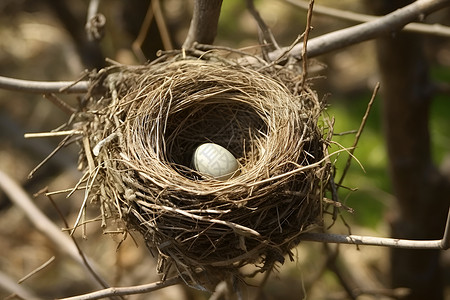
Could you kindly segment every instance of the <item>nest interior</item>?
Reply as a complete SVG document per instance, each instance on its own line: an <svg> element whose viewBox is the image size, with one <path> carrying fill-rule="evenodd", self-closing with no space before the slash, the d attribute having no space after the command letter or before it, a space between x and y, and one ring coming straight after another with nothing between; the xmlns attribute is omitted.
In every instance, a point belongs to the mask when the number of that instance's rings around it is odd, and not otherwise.
<svg viewBox="0 0 450 300"><path fill-rule="evenodd" d="M74 118L76 125L84 129L85 143L80 155L80 161L89 174L91 199L101 206L104 219L123 220L128 230L136 230L142 234L149 248L159 259L159 271L166 275L172 270L188 274L193 281L200 282L199 271L210 273L221 271L235 272L245 264L257 264L263 269L275 261L283 261L283 256L299 243L299 235L321 221L321 207L324 187L328 179L329 167L325 162L327 155L327 140L318 123L321 107L315 92L306 85L298 89L299 75L283 67L239 64L234 61L176 56L171 56L145 66L113 66L96 77L80 111ZM193 153L198 144L212 142L227 148L238 160L241 171L239 176L223 181L203 177L190 167Z"/></svg>

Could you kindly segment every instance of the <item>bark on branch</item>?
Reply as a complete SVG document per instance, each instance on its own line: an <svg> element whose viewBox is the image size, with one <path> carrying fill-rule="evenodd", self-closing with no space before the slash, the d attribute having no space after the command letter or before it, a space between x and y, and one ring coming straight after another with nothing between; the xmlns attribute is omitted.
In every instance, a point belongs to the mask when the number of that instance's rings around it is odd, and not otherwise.
<svg viewBox="0 0 450 300"><path fill-rule="evenodd" d="M187 37L182 47L185 49L191 48L195 41L202 44L212 44L215 38L217 33L217 29L221 6L222 4L222 0L196 0L194 4L194 10L193 15Z"/></svg>
<svg viewBox="0 0 450 300"><path fill-rule="evenodd" d="M307 57L313 57L323 54L378 37L382 36L386 36L403 28L407 24L419 20L425 16L446 6L450 6L450 0L419 0L411 4L384 16L372 21L326 34L308 41ZM287 51L290 47L285 47L274 51L269 54L270 60L276 60ZM300 57L302 49L302 42L292 48L290 55L296 56Z"/></svg>

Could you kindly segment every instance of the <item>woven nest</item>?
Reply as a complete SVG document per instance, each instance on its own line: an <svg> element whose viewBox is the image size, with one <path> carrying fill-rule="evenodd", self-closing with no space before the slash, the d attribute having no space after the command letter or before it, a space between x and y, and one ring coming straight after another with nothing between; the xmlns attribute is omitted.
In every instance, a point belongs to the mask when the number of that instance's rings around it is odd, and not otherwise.
<svg viewBox="0 0 450 300"><path fill-rule="evenodd" d="M78 128L83 128L86 139L80 157L86 167L91 199L99 204L105 220L122 220L127 230L141 232L150 250L159 257L158 271L166 275L172 270L187 275L187 281L205 286L220 274L237 274L240 267L249 264L255 264L263 271L279 260L300 242L300 234L321 222L321 205L329 174L329 166L325 163L327 156L327 139L317 123L321 113L321 106L315 93L306 85L298 88L299 76L286 68L270 65L248 65L211 57L204 59L168 56L146 66L114 66L99 73L93 82L92 87L75 118ZM197 146L206 142L212 142L227 148L238 160L241 174L223 182L203 176L190 167L193 152ZM86 145L92 150L85 153Z"/></svg>

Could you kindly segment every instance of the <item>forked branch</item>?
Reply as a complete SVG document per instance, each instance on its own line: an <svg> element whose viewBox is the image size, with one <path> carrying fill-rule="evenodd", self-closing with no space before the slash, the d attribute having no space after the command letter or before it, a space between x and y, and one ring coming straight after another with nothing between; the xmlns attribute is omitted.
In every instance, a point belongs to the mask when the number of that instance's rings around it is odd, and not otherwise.
<svg viewBox="0 0 450 300"><path fill-rule="evenodd" d="M352 45L373 39L381 36L391 34L402 29L406 24L416 21L433 12L450 5L450 0L419 0L413 3L375 20L344 29L328 33L308 41L307 57L312 57L320 55ZM270 60L276 60L286 52L286 47L274 51L269 54ZM302 42L292 48L289 55L300 57L302 50Z"/></svg>

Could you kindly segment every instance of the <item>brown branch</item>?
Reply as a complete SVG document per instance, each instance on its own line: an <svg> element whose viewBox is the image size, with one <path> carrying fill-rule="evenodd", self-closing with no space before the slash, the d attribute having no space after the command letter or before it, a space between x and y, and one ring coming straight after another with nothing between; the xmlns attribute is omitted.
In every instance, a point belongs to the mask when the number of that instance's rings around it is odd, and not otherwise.
<svg viewBox="0 0 450 300"><path fill-rule="evenodd" d="M375 20L344 29L332 32L310 40L308 42L307 57L314 57L320 55L368 40L391 34L396 31L401 30L404 26L433 12L450 5L450 0L419 0L413 3ZM270 60L276 60L288 48L284 47L269 53ZM291 49L290 55L295 56L300 56L302 51L303 43L299 43Z"/></svg>
<svg viewBox="0 0 450 300"><path fill-rule="evenodd" d="M187 49L192 47L195 42L203 44L212 44L216 36L222 0L195 0L194 5L194 10L193 15L187 37L183 44L182 48Z"/></svg>

